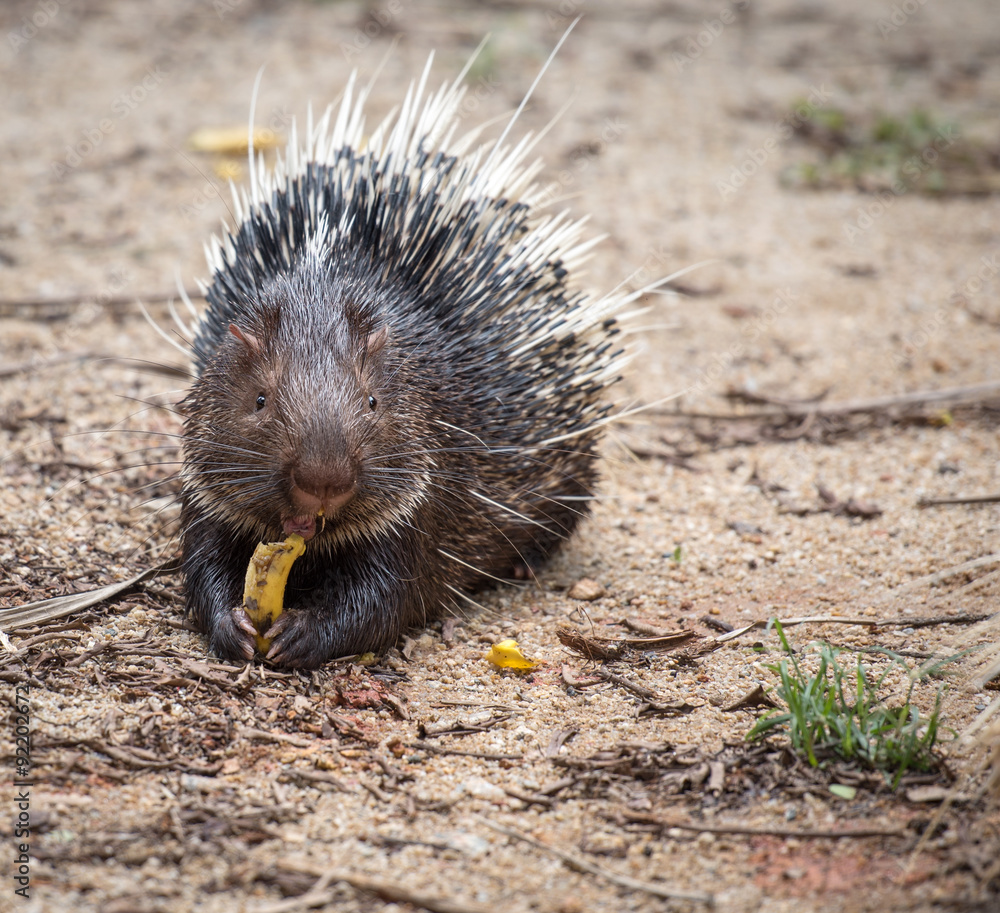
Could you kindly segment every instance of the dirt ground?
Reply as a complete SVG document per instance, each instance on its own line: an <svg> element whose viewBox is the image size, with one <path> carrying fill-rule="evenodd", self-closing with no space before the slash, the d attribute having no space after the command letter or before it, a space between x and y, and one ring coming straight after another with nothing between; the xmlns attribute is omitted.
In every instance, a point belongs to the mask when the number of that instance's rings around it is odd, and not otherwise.
<svg viewBox="0 0 1000 913"><path fill-rule="evenodd" d="M493 38L470 77L469 124L512 112L571 18L584 14L525 111L523 129L539 129L571 101L539 147L565 204L608 238L595 250L587 281L601 291L709 260L631 322L634 359L617 395L623 407L676 398L610 431L602 496L591 519L533 585L485 595L485 611L414 634L371 669L339 664L310 675L221 664L183 620L180 578L168 576L44 628L15 630L0 665L9 717L0 800L5 824L0 911L513 911L705 910L708 894L721 912L998 910L998 814L974 795L976 750L946 741L946 770L888 791L880 777L842 766L816 772L772 744L750 748L743 739L761 710L725 709L772 676L763 666L780 658L775 633L758 629L719 645L720 626L806 616L869 619L873 624L815 623L787 629L792 642L904 650L914 665L969 630L963 623L909 624L995 612L1000 585L989 563L929 583L925 576L1000 552L1000 508L994 503L922 507L918 500L1000 492L995 406L903 408L877 419L701 420L689 413L744 414L761 408L726 392L832 403L1000 381L1000 212L990 190L1000 125L1000 21L991 2L527 3L467 4L74 0L40 0L1 7L0 232L0 607L108 584L169 558L176 550L177 401L184 381L149 367L184 363L141 316L138 299L167 324L166 296L206 275L201 246L227 215L221 157L187 149L197 127L245 126L254 77L264 64L256 121L277 131L338 96L351 68L378 77L371 108L387 113L434 48L434 82L452 78L487 32ZM928 111L936 123L909 174L886 191L871 174L807 184L840 145L804 129L814 110L835 110L852 124ZM643 630L693 630L701 639L677 652L641 649L603 666L566 648L556 634L563 627L616 640ZM15 697L28 685L31 724L30 835L16 840ZM526 677L492 668L482 657L490 644L507 636L544 664ZM944 191L925 192L954 136L983 151L986 163L944 173ZM961 731L996 694L952 690L944 725ZM29 844L30 900L15 895L19 843ZM597 581L604 595L585 603L568 592L582 577ZM942 791L955 781L964 797L933 822ZM923 712L931 710L939 681L926 681L914 693ZM803 836L803 832L881 831L872 837ZM837 798L830 783L855 784L855 798Z"/></svg>

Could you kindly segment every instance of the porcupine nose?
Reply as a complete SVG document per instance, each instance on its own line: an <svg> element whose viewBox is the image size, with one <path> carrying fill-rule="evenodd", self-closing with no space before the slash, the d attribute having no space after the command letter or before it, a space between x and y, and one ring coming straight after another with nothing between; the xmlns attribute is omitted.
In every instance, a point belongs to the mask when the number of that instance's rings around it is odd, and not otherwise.
<svg viewBox="0 0 1000 913"><path fill-rule="evenodd" d="M308 540L315 535L317 516L328 517L333 515L354 496L357 482L356 471L348 463L340 464L309 462L300 463L290 471L290 498L296 514L285 520L283 526L286 534L298 533Z"/></svg>

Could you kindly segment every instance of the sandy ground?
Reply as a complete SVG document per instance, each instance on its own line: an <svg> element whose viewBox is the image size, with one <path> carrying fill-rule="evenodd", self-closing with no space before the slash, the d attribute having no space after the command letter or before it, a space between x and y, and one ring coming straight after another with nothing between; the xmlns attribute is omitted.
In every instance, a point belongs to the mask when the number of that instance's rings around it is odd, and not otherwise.
<svg viewBox="0 0 1000 913"><path fill-rule="evenodd" d="M488 826L497 824L659 890L712 895L719 911L996 910L998 888L980 877L997 855L996 816L978 800L952 807L917 858L910 854L937 807L908 788L892 794L864 777L851 801L778 753L750 756L742 743L756 712L723 710L769 676L778 640L759 630L699 656L649 652L609 668L654 693L653 701L612 682L584 688L596 669L557 640L559 626L620 638L624 619L716 637L704 617L736 626L777 615L906 620L993 612L998 581L924 583L921 577L1000 551L1000 509L994 504L918 509L918 499L1000 491L995 411L930 424L884 423L838 435L700 437L675 416L622 424L609 437L603 495L593 518L531 587L486 595L487 608L456 626L417 632L374 671L336 667L309 676L225 667L183 623L177 577L57 624L57 635L18 630L0 668L5 701L28 683L33 745L29 901L13 894L17 843L5 827L0 911L381 910L641 911L706 908L611 882ZM3 6L0 233L0 368L25 368L0 375L0 604L11 605L118 580L173 553L177 418L170 411L182 381L124 361L182 364L138 312L140 297L164 320L163 295L205 273L200 246L226 216L216 158L185 151L196 127L244 125L255 73L265 64L256 120L277 130L337 96L352 66L371 76L396 38L372 96L375 113L387 112L434 48L436 81L453 76L486 32L494 37L473 77L469 117L478 122L513 110L571 17L585 14L525 112L524 128L543 127L569 98L573 103L539 147L571 208L607 236L589 267L595 290L713 260L681 281L690 294L653 296L630 337L636 355L619 395L623 405L671 397L686 410L734 410L720 395L737 388L780 397L872 397L1000 380L1000 219L994 197L794 190L779 179L788 167L816 153L789 137L798 104L836 107L853 117L926 111L995 143L1000 111L1000 23L991 3L551 4L279 3L232 0L140 3L55 1ZM814 624L792 630L792 639L932 653L966 628ZM874 826L902 835L838 840L697 831L721 825L832 830ZM509 635L545 665L525 678L484 663L487 644ZM880 508L873 518L789 509L822 507L816 485ZM946 724L960 730L992 696L968 692L948 702ZM589 576L606 592L589 604L570 598L566 588ZM960 783L976 756L949 744L944 750ZM0 797L7 823L19 813L12 772ZM16 716L12 709L1 752L13 773ZM709 788L706 763L721 758L726 776ZM914 697L926 712L938 686L929 682Z"/></svg>

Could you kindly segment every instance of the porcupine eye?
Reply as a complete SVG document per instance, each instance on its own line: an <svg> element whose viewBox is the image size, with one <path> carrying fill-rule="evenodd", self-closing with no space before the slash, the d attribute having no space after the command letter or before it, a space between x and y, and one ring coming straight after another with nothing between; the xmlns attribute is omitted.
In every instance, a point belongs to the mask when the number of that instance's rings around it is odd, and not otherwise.
<svg viewBox="0 0 1000 913"><path fill-rule="evenodd" d="M262 392L256 397L255 404L255 411L258 412L264 408L266 404L266 397Z"/></svg>
<svg viewBox="0 0 1000 913"><path fill-rule="evenodd" d="M377 407L377 401L375 397L369 394L368 399L368 404L371 410L375 411Z"/></svg>

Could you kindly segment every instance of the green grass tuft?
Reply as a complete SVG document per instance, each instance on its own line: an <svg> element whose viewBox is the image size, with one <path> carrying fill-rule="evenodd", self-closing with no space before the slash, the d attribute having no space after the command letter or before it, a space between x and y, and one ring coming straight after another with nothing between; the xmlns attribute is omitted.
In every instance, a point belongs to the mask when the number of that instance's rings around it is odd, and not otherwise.
<svg viewBox="0 0 1000 913"><path fill-rule="evenodd" d="M808 113L794 117L793 132L796 138L814 149L813 160L791 165L783 171L781 180L786 186L804 189L852 188L871 193L965 194L994 193L1000 186L1000 147L992 140L968 134L953 123L936 119L927 111L918 109L896 116L878 112L849 116L844 110L834 107L813 107L803 100L793 110Z"/></svg>
<svg viewBox="0 0 1000 913"><path fill-rule="evenodd" d="M788 709L772 711L759 719L746 738L756 741L776 731L787 731L793 750L806 757L813 767L820 766L833 756L884 771L894 789L907 771L928 771L938 766L938 760L933 750L940 734L940 711L943 687L939 687L932 713L924 718L910 702L915 684L931 670L910 671L902 658L890 653L893 663L874 681L859 657L854 665L842 665L839 659L841 651L824 642L815 644L818 667L813 675L806 672L790 646L780 622L775 621L775 630L788 657L766 667L780 677L775 693ZM907 670L910 685L901 706L887 706L878 693L895 665Z"/></svg>

